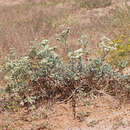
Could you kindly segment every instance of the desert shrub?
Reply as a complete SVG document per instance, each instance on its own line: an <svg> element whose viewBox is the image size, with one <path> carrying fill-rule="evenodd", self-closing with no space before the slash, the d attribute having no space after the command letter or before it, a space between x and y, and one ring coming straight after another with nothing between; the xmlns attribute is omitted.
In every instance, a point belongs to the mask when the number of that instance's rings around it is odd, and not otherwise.
<svg viewBox="0 0 130 130"><path fill-rule="evenodd" d="M130 50L129 37L125 36L126 35L121 35L120 37L115 40L113 40L113 41L108 38L104 37L99 44L100 48L103 51L100 51L100 54L106 56L106 61L116 68L119 68L119 70L122 70L129 65L130 65L129 54L130 56Z"/></svg>
<svg viewBox="0 0 130 130"><path fill-rule="evenodd" d="M77 90L82 90L85 94L92 92L98 92L103 89L106 92L111 95L119 97L126 95L126 97L130 96L130 90L129 83L130 75L122 75L114 71L111 65L106 61L104 56L98 57L94 59L89 58L88 56L90 52L88 48L88 43L86 40L87 36L82 36L80 42L81 47L77 50L73 50L70 46L68 46L67 40L70 31L68 27L68 29L59 34L57 38L61 43L65 46L66 52L67 61L64 61L62 57L59 56L56 52L56 47L50 47L48 41L49 40L44 40L38 44L32 45L29 52L26 56L18 57L14 50L12 49L10 54L7 58L6 63L2 66L2 71L5 77L6 83L7 81L6 91L9 95L9 98L14 101L23 106L30 106L34 108L34 105L42 100L64 101L65 99L66 101L75 95L80 91ZM108 49L113 49L113 47L107 46L104 46Z"/></svg>
<svg viewBox="0 0 130 130"><path fill-rule="evenodd" d="M123 36L121 36L117 39L113 41L114 42L112 43L117 45L117 47L116 51L112 51L110 55L111 55L110 59L108 59L110 63L111 63L118 66L123 69L124 68L129 65L130 65L129 54L130 56L130 47L129 38L128 40L127 36L125 40L123 37L126 37L122 35Z"/></svg>
<svg viewBox="0 0 130 130"><path fill-rule="evenodd" d="M57 69L62 65L61 61L59 57L55 52L55 47L49 47L48 42L49 41L45 40L41 42L39 46L36 47L36 46L31 47L30 51L28 55L28 56L21 57L17 58L11 54L8 58L8 60L4 67L4 72L6 75L7 84L6 91L12 95L13 94L17 100L19 99L21 105L23 105L26 103L32 104L37 100L42 97L46 97L49 96L50 93L54 93L50 90L53 90L54 87L56 92L55 84L53 87L53 80L51 80L51 74L54 73L54 66L56 70ZM47 91L48 88L48 93Z"/></svg>
<svg viewBox="0 0 130 130"><path fill-rule="evenodd" d="M86 8L91 9L96 8L105 7L111 5L112 0L76 0L76 2L78 2L81 8Z"/></svg>

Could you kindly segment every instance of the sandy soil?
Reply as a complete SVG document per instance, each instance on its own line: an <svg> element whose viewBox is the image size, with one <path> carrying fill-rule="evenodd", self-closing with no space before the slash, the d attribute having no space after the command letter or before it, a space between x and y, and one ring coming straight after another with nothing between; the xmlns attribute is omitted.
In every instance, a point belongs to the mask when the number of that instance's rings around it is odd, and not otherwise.
<svg viewBox="0 0 130 130"><path fill-rule="evenodd" d="M23 3L25 0L0 0L0 5L5 6L10 6Z"/></svg>
<svg viewBox="0 0 130 130"><path fill-rule="evenodd" d="M30 111L29 111L24 108L23 110L23 108L14 113L6 111L4 113L0 108L0 126L1 130L20 130L18 129L25 130L46 130L50 129L55 130L130 130L130 101L129 101L125 104L120 105L118 101L112 98L104 96L100 97L98 97L94 100L85 103L86 106L80 106L76 107L76 117L74 120L73 114L72 107L71 103L64 104L58 104L47 106L49 105L41 104L36 110ZM122 1L118 0L112 6L104 8L100 8L91 10L81 9L80 11L78 10L73 14L71 15L77 23L79 22L83 25L87 23L90 24L93 17L97 17L97 15L99 19L104 16L109 15L110 10L113 10L115 7L115 4L117 4L116 6L121 6L123 7ZM24 0L0 0L0 5L5 6L10 6L23 3L26 1ZM126 68L123 73L126 73L130 72L130 68ZM102 36L104 34L98 34L96 37ZM59 4L57 7L63 6ZM128 2L128 5L130 5L130 2ZM77 20L82 19L79 21Z"/></svg>
<svg viewBox="0 0 130 130"><path fill-rule="evenodd" d="M105 96L102 97L99 97L98 96L96 100L91 101L91 104L86 103L85 106L80 106L76 107L76 118L74 119L71 103L64 104L58 104L52 105L45 109L45 104L40 106L39 108L30 112L29 113L26 109L22 109L17 112L12 114L11 112L5 112L0 114L0 126L4 125L3 126L7 129L5 130L9 130L12 128L17 129L17 130L21 128L23 130L33 130L31 129L38 130L47 130L50 128L53 130L129 130L130 128L130 102L124 105L120 105L117 100L113 100ZM7 125L9 126L7 128L6 124ZM6 129L1 129L4 130Z"/></svg>

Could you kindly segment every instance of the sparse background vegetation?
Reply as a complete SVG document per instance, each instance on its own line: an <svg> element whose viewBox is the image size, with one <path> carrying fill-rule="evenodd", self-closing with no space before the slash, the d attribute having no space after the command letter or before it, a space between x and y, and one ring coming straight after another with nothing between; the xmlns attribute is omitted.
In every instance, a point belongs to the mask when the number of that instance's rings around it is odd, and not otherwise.
<svg viewBox="0 0 130 130"><path fill-rule="evenodd" d="M78 107L89 105L91 106L98 97L106 96L111 98L112 102L116 100L119 104L115 106L118 107L128 102L130 97L130 77L129 73L123 73L123 69L129 68L130 62L129 55L130 57L130 43L129 45L130 28L129 19L130 21L129 4L127 0L116 2L112 0L59 0L37 0L39 1L31 0L23 1L20 3L14 2L14 4L6 3L0 6L0 59L1 57L0 66L0 76L1 80L0 97L0 112L12 111L17 113L26 108L30 116L22 116L20 120L32 121L39 119L44 118L45 122L40 122L36 125L28 126L38 129L54 129L56 126L49 120L54 111L55 111L53 105L65 103L71 101L72 115L75 119L81 121L90 116L90 112L78 112ZM2 130L7 129L17 128L12 117L3 118L2 125L0 119L0 127ZM47 108L42 109L38 106L43 103ZM34 112L30 115L29 111Z"/></svg>

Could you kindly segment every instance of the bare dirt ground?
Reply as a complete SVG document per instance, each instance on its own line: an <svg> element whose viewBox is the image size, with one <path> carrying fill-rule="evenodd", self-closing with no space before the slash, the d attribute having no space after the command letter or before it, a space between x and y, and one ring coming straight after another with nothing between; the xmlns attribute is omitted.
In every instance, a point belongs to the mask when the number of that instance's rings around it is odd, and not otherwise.
<svg viewBox="0 0 130 130"><path fill-rule="evenodd" d="M0 129L3 130L50 130L48 129L57 130L130 130L130 101L124 104L120 104L117 99L113 99L112 97L103 96L101 97L96 97L96 99L88 102L86 102L85 106L80 106L76 107L76 117L74 120L73 114L72 107L71 103L63 104L48 105L42 104L36 110L30 111L26 110L26 108L22 108L16 112L7 112L9 111L2 112L1 110L0 117ZM116 8L118 6L122 6L122 8L126 7L120 3L124 2L120 0L113 2L113 5L108 7L103 8L99 8L91 10L86 10L88 9L83 8L79 10L74 8L72 11L68 21L70 23L73 35L71 36L75 38L79 36L80 32L87 33L89 29L88 37L92 44L99 40L99 37L103 36L104 34L109 35L117 34L117 29L113 30L113 32L111 31L107 31L111 28L104 28L108 30L101 30L97 29L99 24L95 24L99 22L100 18L102 18L106 16L110 16L111 14L110 12ZM3 6L12 6L24 3L26 1L22 0L0 0L0 5ZM57 4L55 9L58 8L65 8L69 9L73 8L74 4L69 5L69 3L65 3L67 4ZM63 24L58 27L57 31L60 30L66 26L66 25ZM130 72L130 71L129 67L123 72L126 73ZM70 38L72 43L76 43L74 39ZM96 46L93 47L93 44L90 45L94 48L96 48ZM130 2L128 2L128 5L130 5ZM93 29L97 27L95 30ZM110 21L107 22L111 22L111 19Z"/></svg>
<svg viewBox="0 0 130 130"><path fill-rule="evenodd" d="M78 106L76 109L76 113L77 115L75 119L74 118L71 103L64 104L58 104L52 105L47 108L45 106L47 105L42 105L36 110L29 112L25 109L22 109L15 113L13 113L5 112L0 115L0 123L1 128L4 128L1 130L9 130L13 129L20 130L18 129L27 130L40 130L44 129L61 130L129 130L130 128L130 102L129 102L125 105L121 105L120 107L119 103L115 100L113 100L105 96L101 97L99 97L98 96L96 100L91 101L91 104L86 103L85 106Z"/></svg>

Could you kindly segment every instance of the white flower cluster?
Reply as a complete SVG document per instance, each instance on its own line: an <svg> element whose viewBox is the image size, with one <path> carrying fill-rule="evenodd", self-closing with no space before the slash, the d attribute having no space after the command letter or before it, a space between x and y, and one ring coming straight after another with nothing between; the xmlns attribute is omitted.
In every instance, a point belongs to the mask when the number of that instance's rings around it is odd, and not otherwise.
<svg viewBox="0 0 130 130"><path fill-rule="evenodd" d="M104 36L101 40L99 44L99 47L103 49L103 50L107 52L112 51L117 49L117 44L114 44L112 40Z"/></svg>

